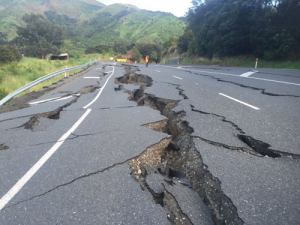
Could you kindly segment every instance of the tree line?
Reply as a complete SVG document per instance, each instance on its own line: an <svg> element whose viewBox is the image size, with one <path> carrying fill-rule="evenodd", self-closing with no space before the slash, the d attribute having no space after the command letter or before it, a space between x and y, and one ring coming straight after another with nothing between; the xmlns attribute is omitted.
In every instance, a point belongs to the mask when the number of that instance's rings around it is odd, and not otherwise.
<svg viewBox="0 0 300 225"><path fill-rule="evenodd" d="M16 38L9 42L6 41L7 37L2 33L0 33L0 48L1 54L0 59L0 63L6 63L14 61L18 61L22 58L22 54L33 57L44 59L47 54L60 54L60 48L63 42L65 36L63 27L60 26L55 23L51 22L41 15L31 14L25 14L22 19L27 24L23 27L18 27L17 32L18 36Z"/></svg>
<svg viewBox="0 0 300 225"><path fill-rule="evenodd" d="M132 43L128 44L120 42L113 43L115 44L111 46L105 45L97 45L93 47L88 47L85 52L86 54L90 54L95 53L104 54L108 53L112 54L116 53L117 54L127 55L128 59L139 62L141 58L145 58L147 55L150 57L150 61L153 61L157 63L161 60L162 50L163 49L159 46L160 45L139 43L135 44Z"/></svg>
<svg viewBox="0 0 300 225"><path fill-rule="evenodd" d="M215 57L245 55L253 55L256 57L261 57L268 60L293 60L300 59L300 0L207 0L203 1L199 0L193 0L193 6L189 11L187 17L188 25L186 31L179 39L178 44L178 48L181 53L185 52L211 58Z"/></svg>
<svg viewBox="0 0 300 225"><path fill-rule="evenodd" d="M10 43L6 42L6 36L0 32L0 51L4 53L0 58L0 63L6 63L14 61L19 61L21 58L21 54L32 57L36 57L44 60L47 54L61 54L60 49L66 36L66 30L54 22L49 21L48 19L41 15L31 14L25 14L22 18L26 25L22 27L17 27L17 32L18 36L13 40ZM153 44L138 44L117 42L112 45L104 45L100 44L92 47L87 47L85 54L98 53L125 54L129 53L131 60L139 62L142 57L144 58L149 54L151 61L159 62L161 59L161 46Z"/></svg>

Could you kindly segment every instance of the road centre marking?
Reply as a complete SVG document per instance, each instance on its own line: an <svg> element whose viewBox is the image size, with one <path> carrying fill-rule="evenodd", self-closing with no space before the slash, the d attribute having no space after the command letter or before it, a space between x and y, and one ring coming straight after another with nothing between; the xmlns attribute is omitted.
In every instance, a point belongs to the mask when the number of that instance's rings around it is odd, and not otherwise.
<svg viewBox="0 0 300 225"><path fill-rule="evenodd" d="M258 71L249 71L251 72L247 72L239 76L244 77L248 77L252 75Z"/></svg>
<svg viewBox="0 0 300 225"><path fill-rule="evenodd" d="M91 111L91 109L88 109L74 125L56 142L38 161L28 172L8 191L0 200L0 211L4 208L7 203L20 191L23 187L35 174L59 148L69 136L70 134L74 132L77 128L84 120L89 114Z"/></svg>
<svg viewBox="0 0 300 225"><path fill-rule="evenodd" d="M100 79L100 77L83 77L86 79Z"/></svg>
<svg viewBox="0 0 300 225"><path fill-rule="evenodd" d="M114 73L114 67L112 66L109 67L113 67L113 71L111 71L112 73L108 78L98 94L97 95L90 103L83 107L83 109L85 109L92 105L100 96L102 93L109 80L112 76Z"/></svg>
<svg viewBox="0 0 300 225"><path fill-rule="evenodd" d="M178 77L176 76L172 76L175 78L182 80L183 78Z"/></svg>
<svg viewBox="0 0 300 225"><path fill-rule="evenodd" d="M157 70L156 71L160 73L162 71Z"/></svg>
<svg viewBox="0 0 300 225"><path fill-rule="evenodd" d="M221 95L225 97L240 103L252 108L256 110L260 110L260 109L254 106L239 100L231 97L222 93L219 93L219 95Z"/></svg>

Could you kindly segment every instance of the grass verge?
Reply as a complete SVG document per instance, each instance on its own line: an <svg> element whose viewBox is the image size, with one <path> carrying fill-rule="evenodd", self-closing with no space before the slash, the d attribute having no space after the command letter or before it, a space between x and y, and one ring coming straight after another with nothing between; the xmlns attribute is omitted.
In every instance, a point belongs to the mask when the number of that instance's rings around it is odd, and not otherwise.
<svg viewBox="0 0 300 225"><path fill-rule="evenodd" d="M201 57L184 57L182 63L183 64L188 64L207 65L215 65L224 66L241 67L245 67L254 68L255 66L255 57L245 56L240 56L238 57L228 57L209 59ZM265 68L286 69L295 69L299 70L300 68L300 61L275 61L259 60L258 63L258 68Z"/></svg>
<svg viewBox="0 0 300 225"><path fill-rule="evenodd" d="M43 76L62 69L76 66L81 65L90 61L101 58L101 55L97 54L92 54L90 55L84 55L80 57L72 58L68 60L62 61L56 61L44 60L33 58L25 57L19 62L14 62L7 64L1 66L0 71L0 99L4 98L8 94L33 81ZM29 90L27 91L37 91L42 89L43 85L47 86L58 81L64 77L64 75L59 75L55 77L46 81L42 84L37 85ZM72 71L71 74L80 71Z"/></svg>

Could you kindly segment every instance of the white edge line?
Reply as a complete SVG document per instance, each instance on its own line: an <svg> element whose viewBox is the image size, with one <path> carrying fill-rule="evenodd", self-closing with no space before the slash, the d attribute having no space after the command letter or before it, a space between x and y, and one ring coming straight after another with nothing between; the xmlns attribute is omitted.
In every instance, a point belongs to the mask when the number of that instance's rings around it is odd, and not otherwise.
<svg viewBox="0 0 300 225"><path fill-rule="evenodd" d="M219 93L219 95L221 95L235 101L245 105L252 108L256 110L260 110L260 109L254 106L239 100L231 97L222 93Z"/></svg>
<svg viewBox="0 0 300 225"><path fill-rule="evenodd" d="M64 142L72 132L74 132L79 125L81 124L91 111L91 109L88 109L76 123L58 140L38 161L12 188L0 199L0 211L4 208L7 203L19 192L22 188L34 175L47 161L57 150Z"/></svg>
<svg viewBox="0 0 300 225"><path fill-rule="evenodd" d="M86 79L100 79L100 77L83 77Z"/></svg>
<svg viewBox="0 0 300 225"><path fill-rule="evenodd" d="M178 77L176 76L172 76L175 78L182 80L183 78Z"/></svg>
<svg viewBox="0 0 300 225"><path fill-rule="evenodd" d="M114 66L113 69L112 73L108 78L98 94L97 95L90 103L83 107L83 109L85 109L92 105L100 96L108 82L111 77L114 73Z"/></svg>
<svg viewBox="0 0 300 225"><path fill-rule="evenodd" d="M34 105L48 102L54 102L62 100L68 99L74 96L71 95L63 98L61 98L60 97L44 100L36 102L29 103L30 105Z"/></svg>
<svg viewBox="0 0 300 225"><path fill-rule="evenodd" d="M243 77L239 75L234 74L222 73L212 72L200 70L190 70L181 68L177 68L180 69L188 71L202 72L207 73L218 74L230 76L240 77L242 78L255 79L260 80L273 82L285 84L300 86L300 84L298 83L293 83L281 81L273 80L266 79L254 77Z"/></svg>

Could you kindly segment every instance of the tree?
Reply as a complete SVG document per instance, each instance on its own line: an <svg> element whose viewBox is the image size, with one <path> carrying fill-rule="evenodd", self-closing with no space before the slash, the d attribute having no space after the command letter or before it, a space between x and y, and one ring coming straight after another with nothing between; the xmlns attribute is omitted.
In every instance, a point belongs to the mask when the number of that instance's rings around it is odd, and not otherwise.
<svg viewBox="0 0 300 225"><path fill-rule="evenodd" d="M0 63L4 63L3 64L15 61L20 61L22 57L22 56L19 50L14 46L4 45L6 46L0 46L0 53L1 51L0 58Z"/></svg>
<svg viewBox="0 0 300 225"><path fill-rule="evenodd" d="M189 43L194 39L192 30L186 30L183 35L179 37L179 40L177 45L180 53L183 53L188 51L189 47Z"/></svg>
<svg viewBox="0 0 300 225"><path fill-rule="evenodd" d="M7 35L1 32L0 33L0 45L6 44L7 42Z"/></svg>
<svg viewBox="0 0 300 225"><path fill-rule="evenodd" d="M194 7L189 10L188 17L188 29L192 30L194 37L194 44L188 37L186 32L180 39L178 45L181 51L186 52L188 47L190 53L195 47L195 51L198 55L210 57L219 56L229 56L250 54L272 60L300 58L300 7L299 0L204 0L193 0Z"/></svg>
<svg viewBox="0 0 300 225"><path fill-rule="evenodd" d="M133 55L133 61L137 61L139 63L142 56L139 51L137 47L133 47L131 51L132 51Z"/></svg>
<svg viewBox="0 0 300 225"><path fill-rule="evenodd" d="M63 28L54 23L49 22L48 20L41 15L29 14L25 14L22 18L27 25L24 27L18 27L17 31L18 37L14 40L17 44L23 47L27 55L35 57L40 57L43 59L45 59L46 54L52 53L53 54L59 54L59 49L63 42L64 35Z"/></svg>
<svg viewBox="0 0 300 225"><path fill-rule="evenodd" d="M118 42L116 43L115 43L113 48L114 52L124 54L126 54L127 50L128 50L126 45L127 44Z"/></svg>
<svg viewBox="0 0 300 225"><path fill-rule="evenodd" d="M104 45L99 45L92 47L88 47L85 51L86 54L99 53L99 54L106 53L110 51L110 48L108 46Z"/></svg>
<svg viewBox="0 0 300 225"><path fill-rule="evenodd" d="M150 60L153 61L157 62L157 57L158 59L157 52L156 51L152 51L149 57L150 57Z"/></svg>
<svg viewBox="0 0 300 225"><path fill-rule="evenodd" d="M148 54L150 56L153 51L155 51L157 56L156 61L157 62L159 62L161 58L161 50L159 46L154 44L137 44L136 46L144 59Z"/></svg>

